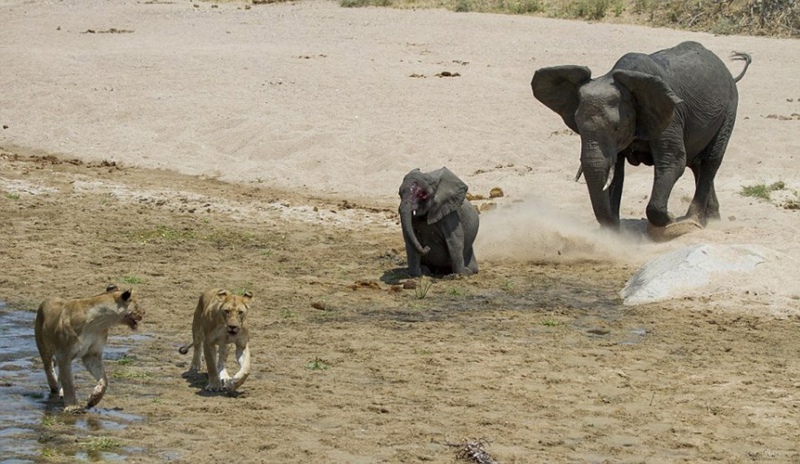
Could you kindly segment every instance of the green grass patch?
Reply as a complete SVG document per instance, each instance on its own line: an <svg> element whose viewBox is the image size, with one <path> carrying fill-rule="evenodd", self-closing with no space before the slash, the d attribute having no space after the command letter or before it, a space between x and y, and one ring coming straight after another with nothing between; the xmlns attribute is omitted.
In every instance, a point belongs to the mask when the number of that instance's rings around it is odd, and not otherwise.
<svg viewBox="0 0 800 464"><path fill-rule="evenodd" d="M769 185L763 184L759 184L747 186L743 186L740 194L743 196L756 198L768 201L771 199L771 192L785 189L785 184L782 180Z"/></svg>
<svg viewBox="0 0 800 464"><path fill-rule="evenodd" d="M293 311L290 309L284 309L282 312L282 317L285 319L293 319L297 318L297 314Z"/></svg>
<svg viewBox="0 0 800 464"><path fill-rule="evenodd" d="M131 365L136 362L136 358L127 356L124 356L114 362L118 363L117 364L122 366Z"/></svg>
<svg viewBox="0 0 800 464"><path fill-rule="evenodd" d="M329 369L329 364L324 360L316 356L314 359L306 364L306 368L310 370L317 370L321 371Z"/></svg>
<svg viewBox="0 0 800 464"><path fill-rule="evenodd" d="M235 295L242 296L246 293L250 292L252 295L252 284L249 282L244 282L243 286L234 288L232 291Z"/></svg>
<svg viewBox="0 0 800 464"><path fill-rule="evenodd" d="M541 320L541 324L544 326L549 327L555 327L561 324L560 323L560 322L555 319L551 318L546 318Z"/></svg>
<svg viewBox="0 0 800 464"><path fill-rule="evenodd" d="M12 193L10 192L5 194L5 197L8 199L14 200L18 200L20 197L18 193Z"/></svg>
<svg viewBox="0 0 800 464"><path fill-rule="evenodd" d="M129 275L121 278L121 281L126 284L133 285L142 283L142 279L139 277L135 275Z"/></svg>
<svg viewBox="0 0 800 464"><path fill-rule="evenodd" d="M101 451L108 451L116 449L121 447L120 443L111 438L105 437L90 437L85 441L81 443L88 451L92 451L96 452Z"/></svg>
<svg viewBox="0 0 800 464"><path fill-rule="evenodd" d="M112 373L112 377L118 379L143 379L153 377L148 373L134 370L130 369L122 369Z"/></svg>

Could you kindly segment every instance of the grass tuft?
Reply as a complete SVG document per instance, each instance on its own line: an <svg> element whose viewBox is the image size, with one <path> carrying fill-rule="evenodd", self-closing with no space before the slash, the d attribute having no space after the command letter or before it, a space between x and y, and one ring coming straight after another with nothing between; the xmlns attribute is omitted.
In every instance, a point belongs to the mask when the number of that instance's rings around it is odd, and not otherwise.
<svg viewBox="0 0 800 464"><path fill-rule="evenodd" d="M306 368L310 370L319 370L321 371L329 369L329 364L324 360L316 356L313 360L306 364Z"/></svg>
<svg viewBox="0 0 800 464"><path fill-rule="evenodd" d="M348 8L361 7L388 7L392 5L392 0L340 0L340 6Z"/></svg>
<svg viewBox="0 0 800 464"><path fill-rule="evenodd" d="M142 280L141 278L135 275L129 275L121 278L122 282L126 284L132 285L139 284L143 281Z"/></svg>
<svg viewBox="0 0 800 464"><path fill-rule="evenodd" d="M420 277L414 290L415 292L415 297L418 299L424 299L428 293L433 283L432 279L424 276Z"/></svg>
<svg viewBox="0 0 800 464"><path fill-rule="evenodd" d="M680 0L339 0L342 7L367 7L372 6L421 9L428 8L443 8L458 12L476 12L510 14L531 14L549 17L580 19L590 21L600 21L621 17L623 22L661 27L668 27L721 34L743 34L800 37L800 2L796 0L736 0L714 1Z"/></svg>
<svg viewBox="0 0 800 464"><path fill-rule="evenodd" d="M756 198L768 201L771 199L771 192L785 189L785 183L782 181L778 181L769 185L763 184L759 184L747 186L743 186L740 194L743 196Z"/></svg>
<svg viewBox="0 0 800 464"><path fill-rule="evenodd" d="M120 443L111 438L105 437L89 437L88 441L82 442L85 448L90 451L107 451L117 449L122 445Z"/></svg>
<svg viewBox="0 0 800 464"><path fill-rule="evenodd" d="M555 327L561 324L556 319L550 318L544 318L546 319L542 319L541 323L543 326L550 327Z"/></svg>

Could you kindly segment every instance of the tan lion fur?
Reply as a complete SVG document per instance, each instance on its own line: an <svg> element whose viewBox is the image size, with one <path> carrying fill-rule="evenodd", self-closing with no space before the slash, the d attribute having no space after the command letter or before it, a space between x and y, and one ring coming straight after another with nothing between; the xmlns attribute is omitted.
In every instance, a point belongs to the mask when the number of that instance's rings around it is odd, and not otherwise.
<svg viewBox="0 0 800 464"><path fill-rule="evenodd" d="M35 322L35 336L36 344L42 359L48 384L52 393L59 393L64 399L66 411L79 411L84 409L78 406L72 369L72 362L79 357L86 368L97 381L86 406L87 409L98 404L106 392L108 381L102 361L102 356L110 327L119 324L128 325L132 330L136 329L145 312L138 304L130 290L122 291L112 284L107 287L105 292L89 298L68 300L56 297L47 299L40 305Z"/></svg>
<svg viewBox="0 0 800 464"><path fill-rule="evenodd" d="M231 393L241 386L250 374L250 354L248 342L248 331L245 320L253 294L247 291L242 297L223 289L209 289L201 295L195 311L192 325L193 343L180 347L179 352L186 355L190 347L194 347L193 356L190 371L195 372L200 370L203 356L205 358L208 372L208 382L205 389L209 391L227 390ZM234 376L230 377L225 368L229 344L235 344L235 356L240 369ZM218 351L218 358L214 355Z"/></svg>

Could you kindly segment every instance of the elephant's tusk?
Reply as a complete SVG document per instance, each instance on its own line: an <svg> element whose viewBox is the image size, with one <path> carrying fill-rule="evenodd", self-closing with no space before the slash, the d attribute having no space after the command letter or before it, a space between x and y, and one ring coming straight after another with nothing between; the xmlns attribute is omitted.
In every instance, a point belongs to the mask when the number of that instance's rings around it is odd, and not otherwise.
<svg viewBox="0 0 800 464"><path fill-rule="evenodd" d="M574 181L577 183L582 175L582 165L580 165L575 176Z"/></svg>
<svg viewBox="0 0 800 464"><path fill-rule="evenodd" d="M609 187L614 177L615 171L615 166L612 164L608 174L608 177L604 187L603 186L603 191L606 191Z"/></svg>

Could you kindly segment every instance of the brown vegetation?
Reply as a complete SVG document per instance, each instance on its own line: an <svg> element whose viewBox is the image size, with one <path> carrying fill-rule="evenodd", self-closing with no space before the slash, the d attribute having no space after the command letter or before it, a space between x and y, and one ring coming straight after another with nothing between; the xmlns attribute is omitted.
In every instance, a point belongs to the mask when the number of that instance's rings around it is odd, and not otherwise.
<svg viewBox="0 0 800 464"><path fill-rule="evenodd" d="M719 1L675 0L340 0L341 5L347 7L375 6L405 8L443 8L460 12L484 12L518 14L529 14L557 18L583 19L593 21L621 22L662 27L669 27L723 34L765 35L783 37L800 37L800 6L796 0L723 0Z"/></svg>

